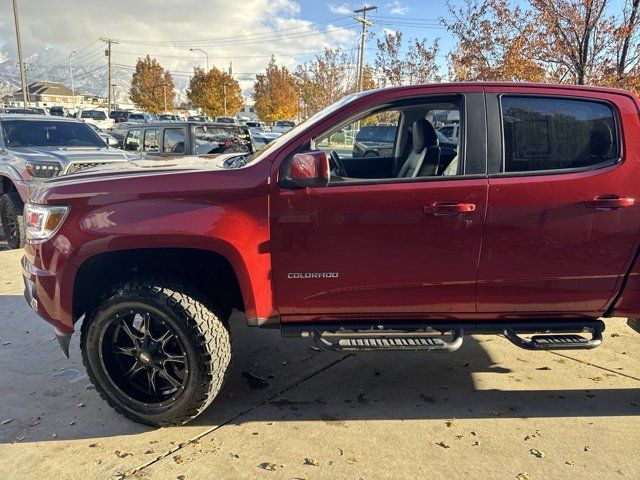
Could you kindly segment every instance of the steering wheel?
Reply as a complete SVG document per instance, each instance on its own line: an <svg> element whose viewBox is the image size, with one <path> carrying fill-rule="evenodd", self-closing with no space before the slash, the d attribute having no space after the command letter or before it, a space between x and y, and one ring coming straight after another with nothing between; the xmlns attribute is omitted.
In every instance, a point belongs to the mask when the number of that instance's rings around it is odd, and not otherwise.
<svg viewBox="0 0 640 480"><path fill-rule="evenodd" d="M332 174L336 176L342 177L346 177L348 176L344 165L336 151L331 151L330 156L330 161L329 163Z"/></svg>

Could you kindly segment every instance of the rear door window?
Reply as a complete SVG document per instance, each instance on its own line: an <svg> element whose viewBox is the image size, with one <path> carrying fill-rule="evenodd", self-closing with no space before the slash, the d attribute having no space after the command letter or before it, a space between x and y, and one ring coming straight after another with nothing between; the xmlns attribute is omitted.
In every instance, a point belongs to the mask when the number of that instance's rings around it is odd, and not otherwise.
<svg viewBox="0 0 640 480"><path fill-rule="evenodd" d="M501 100L504 146L503 173L519 173L573 169L613 163L619 159L619 141L614 112L608 104L595 101L562 98L522 97L504 96Z"/></svg>
<svg viewBox="0 0 640 480"><path fill-rule="evenodd" d="M164 133L163 152L166 153L182 154L185 153L185 130L182 128L168 128L170 129L165 129Z"/></svg>

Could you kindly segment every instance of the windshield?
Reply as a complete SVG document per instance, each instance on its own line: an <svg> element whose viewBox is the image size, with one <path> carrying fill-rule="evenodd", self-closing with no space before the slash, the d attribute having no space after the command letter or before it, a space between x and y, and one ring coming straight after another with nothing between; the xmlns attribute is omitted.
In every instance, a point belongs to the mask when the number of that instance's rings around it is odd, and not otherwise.
<svg viewBox="0 0 640 480"><path fill-rule="evenodd" d="M86 125L82 123L54 121L4 120L1 125L6 146L10 148L29 147L93 147L100 148L105 147L105 143Z"/></svg>
<svg viewBox="0 0 640 480"><path fill-rule="evenodd" d="M235 118L229 117L218 117L216 120L216 122L221 123L232 123L230 124L236 123Z"/></svg>
<svg viewBox="0 0 640 480"><path fill-rule="evenodd" d="M142 119L144 119L144 116L141 114L130 114L128 117L129 120Z"/></svg>
<svg viewBox="0 0 640 480"><path fill-rule="evenodd" d="M81 118L88 118L96 120L106 120L107 118L106 113L102 111L94 110L87 110L81 112Z"/></svg>
<svg viewBox="0 0 640 480"><path fill-rule="evenodd" d="M296 124L292 121L277 121L276 126L287 127L294 127L295 125Z"/></svg>
<svg viewBox="0 0 640 480"><path fill-rule="evenodd" d="M341 108L366 94L367 93L357 93L345 97L315 114L269 143L249 157L245 158L241 165L236 165L236 168L257 161L265 156L268 152L278 148L288 142L303 131L314 126L316 124L334 113Z"/></svg>

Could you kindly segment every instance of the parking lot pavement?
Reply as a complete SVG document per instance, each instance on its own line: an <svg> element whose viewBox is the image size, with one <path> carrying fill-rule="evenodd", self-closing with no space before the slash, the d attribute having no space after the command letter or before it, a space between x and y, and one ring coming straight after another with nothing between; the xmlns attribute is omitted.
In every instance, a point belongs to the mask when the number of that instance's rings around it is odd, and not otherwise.
<svg viewBox="0 0 640 480"><path fill-rule="evenodd" d="M517 349L501 337L470 337L456 354L397 354L341 355L317 352L304 340L281 340L277 331L247 329L239 313L233 321L234 357L228 380L218 400L198 419L185 427L154 429L133 423L113 412L98 396L85 375L78 348L79 337L74 335L70 361L64 358L48 325L33 315L22 298L19 260L21 252L5 251L0 256L0 469L7 478L251 478L364 478L518 478L522 479L579 478L638 478L640 474L640 337L620 319L609 320L604 346L590 352L536 353ZM249 384L247 371L264 379L263 389Z"/></svg>

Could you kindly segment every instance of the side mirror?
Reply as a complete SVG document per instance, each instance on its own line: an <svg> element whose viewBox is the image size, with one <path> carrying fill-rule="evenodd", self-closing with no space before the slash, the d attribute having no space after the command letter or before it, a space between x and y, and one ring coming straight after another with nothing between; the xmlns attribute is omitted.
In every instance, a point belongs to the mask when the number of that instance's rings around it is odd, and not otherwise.
<svg viewBox="0 0 640 480"><path fill-rule="evenodd" d="M285 168L280 183L280 185L286 188L295 188L324 187L329 184L330 175L329 162L326 153L322 151L310 151L295 154L288 163Z"/></svg>

